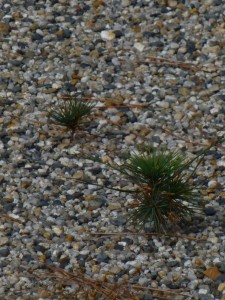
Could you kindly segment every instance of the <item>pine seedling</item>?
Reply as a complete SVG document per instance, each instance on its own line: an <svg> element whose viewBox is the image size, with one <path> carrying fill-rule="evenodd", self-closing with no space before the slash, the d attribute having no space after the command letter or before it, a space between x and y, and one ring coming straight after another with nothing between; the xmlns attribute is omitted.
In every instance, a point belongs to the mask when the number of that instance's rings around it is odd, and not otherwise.
<svg viewBox="0 0 225 300"><path fill-rule="evenodd" d="M143 226L147 223L151 223L155 231L166 231L170 224L176 224L187 221L188 218L196 212L202 212L204 203L199 192L199 188L195 185L193 185L192 178L195 175L196 169L209 149L202 150L194 159L186 159L183 155L176 152L161 150L157 152L151 149L147 149L147 151L139 154L130 155L127 161L121 165L116 165L112 166L136 186L136 192L134 202L131 207L131 219L135 224ZM134 189L130 192L134 193ZM196 165L193 167L193 162Z"/></svg>
<svg viewBox="0 0 225 300"><path fill-rule="evenodd" d="M59 125L67 127L71 132L73 137L75 131L79 126L85 117L89 116L90 115L92 110L95 106L95 103L91 102L88 102L73 96L69 96L71 97L68 97L64 100L59 100L56 104L52 106L50 111L49 114L50 120Z"/></svg>

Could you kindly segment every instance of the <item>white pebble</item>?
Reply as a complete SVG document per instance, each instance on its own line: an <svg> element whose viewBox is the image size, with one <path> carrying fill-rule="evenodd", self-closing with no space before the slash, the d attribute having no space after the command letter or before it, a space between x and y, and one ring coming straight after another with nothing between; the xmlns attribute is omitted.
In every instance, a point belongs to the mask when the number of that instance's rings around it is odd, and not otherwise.
<svg viewBox="0 0 225 300"><path fill-rule="evenodd" d="M211 188L216 188L218 185L217 181L213 180L212 180L208 182L208 187Z"/></svg>
<svg viewBox="0 0 225 300"><path fill-rule="evenodd" d="M141 43L137 42L134 44L134 48L140 51L141 52L142 52L145 46Z"/></svg>
<svg viewBox="0 0 225 300"><path fill-rule="evenodd" d="M101 38L104 40L111 40L115 39L115 33L111 31L102 31L101 34Z"/></svg>

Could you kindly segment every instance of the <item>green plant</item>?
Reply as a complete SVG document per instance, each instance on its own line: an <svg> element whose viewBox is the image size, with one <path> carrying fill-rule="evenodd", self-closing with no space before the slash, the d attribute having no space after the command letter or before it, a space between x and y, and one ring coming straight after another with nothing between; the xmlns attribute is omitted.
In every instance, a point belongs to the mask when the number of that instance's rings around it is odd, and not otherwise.
<svg viewBox="0 0 225 300"><path fill-rule="evenodd" d="M192 176L194 175L197 165L192 172L188 172L189 168L195 160L201 159L203 154L194 159L188 160L182 155L177 152L174 153L169 151L161 150L158 152L152 149L152 153L148 152L131 155L125 163L121 165L114 166L114 168L124 175L136 186L137 196L135 197L135 201L132 205L131 220L136 223L143 226L150 221L156 231L166 230L170 223L176 224L185 220L196 211L200 211L203 207L203 202L196 187L192 183ZM198 160L197 166L200 162Z"/></svg>
<svg viewBox="0 0 225 300"><path fill-rule="evenodd" d="M128 154L126 161L122 164L108 163L107 165L117 171L135 185L133 189L121 189L116 187L108 186L105 188L127 193L132 193L134 196L134 202L132 203L130 213L131 213L130 220L138 225L143 226L147 223L151 223L154 229L159 232L168 230L169 225L187 221L195 212L202 213L204 206L204 202L199 191L200 187L196 180L194 179L197 168L204 158L210 148L220 142L218 138L218 141L214 141L210 146L202 150L191 159L187 159L184 155L177 152L173 152L162 149L158 151L154 150L152 146L139 147L139 153L135 154ZM82 182L95 185L104 188L103 185L95 184L87 180L77 180ZM87 157L97 162L99 160L95 158Z"/></svg>
<svg viewBox="0 0 225 300"><path fill-rule="evenodd" d="M90 115L91 111L95 107L95 103L91 102L88 102L73 96L69 96L64 100L59 100L56 104L52 106L50 111L49 114L50 120L59 125L64 126L71 130L72 134L73 135L75 131L81 122L84 117Z"/></svg>

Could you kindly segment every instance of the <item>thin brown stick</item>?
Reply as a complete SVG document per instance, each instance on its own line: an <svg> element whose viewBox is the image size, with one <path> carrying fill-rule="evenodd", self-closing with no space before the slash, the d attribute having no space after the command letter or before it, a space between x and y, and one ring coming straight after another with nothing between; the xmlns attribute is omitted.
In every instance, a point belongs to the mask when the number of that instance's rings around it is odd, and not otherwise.
<svg viewBox="0 0 225 300"><path fill-rule="evenodd" d="M4 218L9 220L12 221L22 224L24 223L24 222L20 220L13 217L9 216L5 214L0 214L0 218Z"/></svg>
<svg viewBox="0 0 225 300"><path fill-rule="evenodd" d="M191 240L200 241L205 241L208 239L204 238L198 238L185 235L169 234L159 233L155 232L151 233L144 233L126 232L116 232L114 233L89 233L92 235L110 236L127 236L131 235L144 236L153 236L166 237L179 238Z"/></svg>
<svg viewBox="0 0 225 300"><path fill-rule="evenodd" d="M161 57L153 56L147 56L144 58L149 59L155 61L156 63L161 62L163 64L165 64L177 67L177 66L183 68L191 69L196 70L201 70L201 67L192 63L185 62L173 60Z"/></svg>
<svg viewBox="0 0 225 300"><path fill-rule="evenodd" d="M131 62L138 63L148 63L148 61L145 61L149 59L150 61L149 63L155 64L160 66L165 65L173 67L177 67L185 69L189 69L195 71L199 71L211 72L211 70L209 71L207 68L207 66L202 66L198 64L195 64L191 62L186 62L175 60L170 59L162 57L151 55L147 56L144 56L143 59L137 59L131 60ZM129 59L125 58L127 59L121 57L120 60L126 61ZM215 71L219 70L219 68L215 66L213 71Z"/></svg>
<svg viewBox="0 0 225 300"><path fill-rule="evenodd" d="M49 278L53 278L58 279L62 282L69 284L76 283L80 286L84 287L89 288L96 291L97 293L106 297L110 300L114 300L118 299L125 300L125 299L130 300L135 299L131 293L127 290L125 288L127 287L123 284L111 284L107 282L99 280L94 280L83 275L82 273L78 272L74 273L68 272L63 269L55 267L45 264L44 266L52 272L54 273L52 274L46 274Z"/></svg>
<svg viewBox="0 0 225 300"><path fill-rule="evenodd" d="M55 280L60 283L64 285L68 285L76 283L80 287L89 289L93 291L97 294L104 296L108 300L133 300L137 299L137 292L141 293L148 292L155 297L161 299L170 299L177 295L184 295L183 291L184 293L189 291L186 289L182 291L178 289L174 290L164 289L160 290L159 288L144 287L140 285L134 284L130 284L127 282L119 283L110 283L106 281L102 280L94 280L85 276L84 274L80 272L72 273L60 268L45 264L43 266L48 269L52 273L36 274L37 273L28 274L29 277L36 277L40 279L50 278Z"/></svg>
<svg viewBox="0 0 225 300"><path fill-rule="evenodd" d="M190 63L186 63L178 61L174 61L166 59L160 57L146 56L148 57L144 57L144 59L150 59L150 61L140 59L132 60L130 61L133 63L144 63L155 64L161 66L168 66L175 67L192 70L195 71L200 71L201 69L201 67ZM126 61L127 61L127 59L119 58L119 60Z"/></svg>
<svg viewBox="0 0 225 300"><path fill-rule="evenodd" d="M95 108L140 108L149 106L149 104L144 104L146 103L140 104L126 104L122 103L116 98L105 98L87 97L79 97L78 95L78 99L79 98L86 101L95 101L102 102L106 104L106 106L95 106ZM67 95L59 97L62 99L68 99L72 96L65 96Z"/></svg>

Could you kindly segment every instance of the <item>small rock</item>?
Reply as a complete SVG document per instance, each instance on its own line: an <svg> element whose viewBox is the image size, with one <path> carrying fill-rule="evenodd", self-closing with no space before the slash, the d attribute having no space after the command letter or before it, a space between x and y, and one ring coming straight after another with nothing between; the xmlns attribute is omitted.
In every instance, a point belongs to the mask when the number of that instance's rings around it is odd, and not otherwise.
<svg viewBox="0 0 225 300"><path fill-rule="evenodd" d="M134 48L140 51L141 53L143 51L145 46L142 44L138 42L137 41L134 45Z"/></svg>
<svg viewBox="0 0 225 300"><path fill-rule="evenodd" d="M157 105L163 108L168 109L169 107L169 103L165 101L160 101L156 102Z"/></svg>
<svg viewBox="0 0 225 300"><path fill-rule="evenodd" d="M199 294L202 295L206 295L208 292L208 290L206 289L199 289Z"/></svg>
<svg viewBox="0 0 225 300"><path fill-rule="evenodd" d="M183 118L184 114L182 112L178 112L174 115L174 119L179 121L180 120Z"/></svg>
<svg viewBox="0 0 225 300"><path fill-rule="evenodd" d="M109 204L108 206L110 210L117 210L121 209L121 204L119 203L112 203L114 202L110 203Z"/></svg>
<svg viewBox="0 0 225 300"><path fill-rule="evenodd" d="M6 245L8 243L9 239L6 237L1 237L0 240L0 246Z"/></svg>
<svg viewBox="0 0 225 300"><path fill-rule="evenodd" d="M212 180L208 182L208 187L210 188L214 188L218 187L218 182L214 180Z"/></svg>
<svg viewBox="0 0 225 300"><path fill-rule="evenodd" d="M166 277L166 272L164 271L159 271L158 274L159 277L162 278Z"/></svg>
<svg viewBox="0 0 225 300"><path fill-rule="evenodd" d="M212 216L216 214L216 210L212 207L206 207L205 210L205 214L208 216Z"/></svg>
<svg viewBox="0 0 225 300"><path fill-rule="evenodd" d="M111 220L111 223L116 226L120 226L125 225L127 221L125 217L124 216L120 216L116 218Z"/></svg>
<svg viewBox="0 0 225 300"><path fill-rule="evenodd" d="M107 263L109 262L109 258L108 255L104 254L106 253L100 253L102 254L98 254L96 257L97 262L100 263L102 262Z"/></svg>
<svg viewBox="0 0 225 300"><path fill-rule="evenodd" d="M5 34L9 33L9 28L4 22L0 22L0 32L1 32Z"/></svg>
<svg viewBox="0 0 225 300"><path fill-rule="evenodd" d="M56 226L52 226L54 227L52 229L54 233L58 236L60 236L63 232L63 231L60 227Z"/></svg>
<svg viewBox="0 0 225 300"><path fill-rule="evenodd" d="M218 287L218 291L220 291L221 292L225 290L225 283L223 282L224 283L220 283Z"/></svg>
<svg viewBox="0 0 225 300"><path fill-rule="evenodd" d="M7 257L10 253L9 248L0 248L0 257Z"/></svg>
<svg viewBox="0 0 225 300"><path fill-rule="evenodd" d="M132 143L135 139L137 137L133 134L131 134L125 137L125 141L128 143Z"/></svg>
<svg viewBox="0 0 225 300"><path fill-rule="evenodd" d="M216 283L225 283L225 274L222 274L216 278Z"/></svg>
<svg viewBox="0 0 225 300"><path fill-rule="evenodd" d="M115 39L115 37L116 37L114 32L112 31L105 31L105 30L101 32L101 38L104 40L110 40L108 41Z"/></svg>
<svg viewBox="0 0 225 300"><path fill-rule="evenodd" d="M177 2L176 0L168 0L168 6L172 8L176 8L178 3Z"/></svg>

